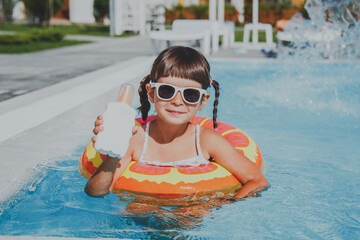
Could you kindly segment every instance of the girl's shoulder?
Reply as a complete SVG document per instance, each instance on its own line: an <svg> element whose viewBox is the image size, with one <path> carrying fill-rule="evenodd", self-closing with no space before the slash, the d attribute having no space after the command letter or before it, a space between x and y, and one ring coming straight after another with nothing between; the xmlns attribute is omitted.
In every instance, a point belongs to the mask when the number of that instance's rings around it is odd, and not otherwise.
<svg viewBox="0 0 360 240"><path fill-rule="evenodd" d="M224 137L219 133L213 129L205 127L200 127L200 142L208 144L213 144L215 141L215 143L220 139Z"/></svg>
<svg viewBox="0 0 360 240"><path fill-rule="evenodd" d="M218 132L216 130L205 127L200 127L200 139L201 145L205 147L207 149L215 149L222 146L223 146L224 143L225 145L229 144L225 137L224 137Z"/></svg>
<svg viewBox="0 0 360 240"><path fill-rule="evenodd" d="M207 136L205 137L214 136L220 136L222 135L215 130L211 128L200 126L200 136Z"/></svg>
<svg viewBox="0 0 360 240"><path fill-rule="evenodd" d="M200 142L204 157L211 157L217 162L221 164L225 162L229 159L233 159L237 158L239 153L232 145L227 139L218 132L213 129L205 128L207 127L202 127L200 133Z"/></svg>

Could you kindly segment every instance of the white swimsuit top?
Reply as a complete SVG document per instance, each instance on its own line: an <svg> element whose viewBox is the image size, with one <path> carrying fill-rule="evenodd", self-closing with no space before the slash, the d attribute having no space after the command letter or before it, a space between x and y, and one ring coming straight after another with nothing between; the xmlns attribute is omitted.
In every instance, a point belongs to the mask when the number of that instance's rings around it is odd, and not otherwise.
<svg viewBox="0 0 360 240"><path fill-rule="evenodd" d="M199 154L196 156L186 159L170 162L163 163L158 161L150 161L144 160L144 157L147 147L149 135L149 126L150 122L148 122L146 126L145 136L145 140L142 153L140 158L138 162L141 163L159 166L176 166L174 167L181 166L198 166L202 165L207 164L210 162L204 158L201 151L199 138L200 130L200 126L196 124L196 130L195 134L196 138L196 147Z"/></svg>

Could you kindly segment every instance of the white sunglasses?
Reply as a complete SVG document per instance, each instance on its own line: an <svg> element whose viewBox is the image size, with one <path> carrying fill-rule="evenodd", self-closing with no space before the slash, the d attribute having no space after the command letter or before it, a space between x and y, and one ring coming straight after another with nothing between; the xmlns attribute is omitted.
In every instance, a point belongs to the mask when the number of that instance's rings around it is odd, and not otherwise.
<svg viewBox="0 0 360 240"><path fill-rule="evenodd" d="M176 94L180 91L182 98L186 103L191 104L196 104L200 102L202 95L204 95L208 92L205 90L200 88L190 87L185 87L183 88L174 86L170 84L164 83L159 83L151 82L150 80L150 84L151 88L156 88L157 97L162 100L169 101L174 98Z"/></svg>

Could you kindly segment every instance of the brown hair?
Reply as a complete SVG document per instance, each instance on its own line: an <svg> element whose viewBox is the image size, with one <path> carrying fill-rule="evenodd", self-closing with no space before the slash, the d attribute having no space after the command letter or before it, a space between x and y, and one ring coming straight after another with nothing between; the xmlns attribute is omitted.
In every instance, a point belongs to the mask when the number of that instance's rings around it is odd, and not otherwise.
<svg viewBox="0 0 360 240"><path fill-rule="evenodd" d="M159 78L171 76L176 77L195 80L201 84L203 89L206 89L212 85L215 90L215 97L213 113L213 120L214 128L217 127L216 121L218 100L219 96L219 82L210 79L210 65L204 56L200 53L192 48L180 46L174 46L163 50L155 60L152 67L150 74L144 77L140 84L139 91L140 100L141 106L139 107L144 121L146 120L150 109L150 103L148 99L146 88L146 84L150 82L157 82Z"/></svg>

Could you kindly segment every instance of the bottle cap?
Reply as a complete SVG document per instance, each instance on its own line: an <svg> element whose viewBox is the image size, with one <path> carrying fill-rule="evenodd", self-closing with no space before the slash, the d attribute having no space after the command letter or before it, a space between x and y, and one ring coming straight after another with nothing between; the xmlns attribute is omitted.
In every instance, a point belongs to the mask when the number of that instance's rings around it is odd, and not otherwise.
<svg viewBox="0 0 360 240"><path fill-rule="evenodd" d="M125 103L129 105L131 105L132 101L133 92L134 90L132 85L128 84L123 84L121 87L120 91L118 95L117 102L120 102Z"/></svg>

